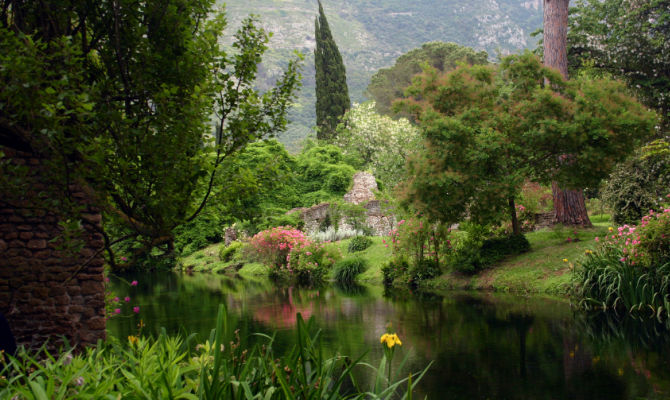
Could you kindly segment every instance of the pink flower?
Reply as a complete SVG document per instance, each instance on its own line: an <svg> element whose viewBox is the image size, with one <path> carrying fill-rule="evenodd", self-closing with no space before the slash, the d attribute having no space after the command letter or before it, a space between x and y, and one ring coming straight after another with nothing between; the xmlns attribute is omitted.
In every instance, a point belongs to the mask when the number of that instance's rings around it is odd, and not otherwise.
<svg viewBox="0 0 670 400"><path fill-rule="evenodd" d="M134 308L133 306L133 312L135 313L139 313L140 309L140 307L139 306L135 306Z"/></svg>
<svg viewBox="0 0 670 400"><path fill-rule="evenodd" d="M624 257L620 258L621 263L622 262L625 262L627 260L625 259L627 258Z"/></svg>
<svg viewBox="0 0 670 400"><path fill-rule="evenodd" d="M130 297L127 296L124 298L125 302L129 302L130 301Z"/></svg>
<svg viewBox="0 0 670 400"><path fill-rule="evenodd" d="M121 309L120 308L116 308L114 311L115 314L119 314L121 313Z"/></svg>
<svg viewBox="0 0 670 400"><path fill-rule="evenodd" d="M404 218L403 220L399 221L398 225L400 226L401 225L405 223L405 222Z"/></svg>
<svg viewBox="0 0 670 400"><path fill-rule="evenodd" d="M114 297L113 302L119 302L119 300L120 302L119 297Z"/></svg>
<svg viewBox="0 0 670 400"><path fill-rule="evenodd" d="M126 262L127 260L128 259L124 256L123 256L119 258L122 260L120 261Z"/></svg>
<svg viewBox="0 0 670 400"><path fill-rule="evenodd" d="M131 286L136 286L138 285L138 281L137 280L133 280L131 283Z"/></svg>
<svg viewBox="0 0 670 400"><path fill-rule="evenodd" d="M304 253L308 256L311 256L312 254L312 253L308 251L309 252Z"/></svg>
<svg viewBox="0 0 670 400"><path fill-rule="evenodd" d="M599 242L599 237L595 237L595 241L598 242Z"/></svg>

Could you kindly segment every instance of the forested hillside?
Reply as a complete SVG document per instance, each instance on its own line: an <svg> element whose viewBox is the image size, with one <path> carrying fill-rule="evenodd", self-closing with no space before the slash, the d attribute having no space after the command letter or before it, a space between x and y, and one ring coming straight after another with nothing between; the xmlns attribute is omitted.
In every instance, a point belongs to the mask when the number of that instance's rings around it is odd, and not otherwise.
<svg viewBox="0 0 670 400"><path fill-rule="evenodd" d="M491 60L499 53L505 54L535 44L529 34L542 26L542 9L540 0L472 0L467 2L456 0L324 0L323 4L337 44L344 58L352 102L365 101L364 92L372 75L380 68L390 66L398 56L429 41L453 42L489 52ZM280 139L291 148L310 132L310 128L315 124L314 105L315 101L313 52L314 44L314 19L317 13L316 0L227 0L226 4L230 25L236 28L244 17L251 13L259 15L265 28L274 33L270 45L271 49L260 74L261 85L270 84L278 75L294 50L305 52L304 85L300 97L291 114L292 125Z"/></svg>

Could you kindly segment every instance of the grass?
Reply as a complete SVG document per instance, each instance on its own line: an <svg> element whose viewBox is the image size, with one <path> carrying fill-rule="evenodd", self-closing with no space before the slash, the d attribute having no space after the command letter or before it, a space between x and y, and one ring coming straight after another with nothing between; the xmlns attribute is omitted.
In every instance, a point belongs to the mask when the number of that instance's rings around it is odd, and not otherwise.
<svg viewBox="0 0 670 400"><path fill-rule="evenodd" d="M240 262L239 258L233 257L232 261L224 262L219 259L219 252L224 243L216 243L195 252L188 256L181 259L180 264L184 270L191 270L194 272L203 272L224 273L227 268ZM255 263L245 263L243 267L237 273L246 278L256 278L260 276L267 276L268 268L262 264L254 262Z"/></svg>
<svg viewBox="0 0 670 400"><path fill-rule="evenodd" d="M381 242L387 238L381 237L371 237L373 244L363 251L352 253L364 259L369 267L366 271L358 275L357 281L362 283L375 284L382 284L382 279L381 266L389 260L391 256L391 247L386 248L384 242ZM341 251L344 257L347 257L349 243L352 239L346 239L329 245L338 247Z"/></svg>
<svg viewBox="0 0 670 400"><path fill-rule="evenodd" d="M592 218L593 228L577 230L579 241L567 242L567 236L574 236L571 230L556 228L527 233L526 236L531 245L531 250L526 253L509 257L477 275L470 277L454 273L447 273L431 281L427 282L426 287L434 289L469 289L507 291L531 293L541 293L562 294L568 291L572 276L570 268L587 250L595 247L595 237L605 235L609 225L609 215L599 218Z"/></svg>

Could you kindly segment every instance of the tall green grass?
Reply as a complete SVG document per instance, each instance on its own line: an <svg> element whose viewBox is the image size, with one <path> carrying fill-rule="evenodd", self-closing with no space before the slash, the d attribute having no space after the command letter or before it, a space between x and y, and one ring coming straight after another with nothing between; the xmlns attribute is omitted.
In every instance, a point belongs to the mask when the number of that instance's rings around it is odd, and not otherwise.
<svg viewBox="0 0 670 400"><path fill-rule="evenodd" d="M633 265L624 259L624 254L620 249L608 246L604 246L591 254L588 254L574 273L575 285L575 293L579 300L579 304L585 309L596 308L607 310L623 311L633 314L646 314L660 318L670 316L670 262L659 266L647 267L639 265Z"/></svg>
<svg viewBox="0 0 670 400"><path fill-rule="evenodd" d="M388 364L385 356L377 368L363 362L363 356L354 360L342 355L325 355L321 343L321 334L312 321L306 322L297 315L296 344L283 355L276 354L273 347L274 337L257 333L261 342L247 349L242 345L237 331L229 323L225 308L220 306L216 327L204 344L195 345L195 336L171 337L163 331L157 339L130 337L127 344L112 340L89 349L77 355L68 352L55 356L45 351L39 359L22 352L15 358L7 356L0 366L0 399L13 398L43 400L78 398L85 399L260 399L366 399L411 398L412 393L428 368L406 377L394 377L392 382L386 376ZM359 383L356 377L365 372L371 378Z"/></svg>

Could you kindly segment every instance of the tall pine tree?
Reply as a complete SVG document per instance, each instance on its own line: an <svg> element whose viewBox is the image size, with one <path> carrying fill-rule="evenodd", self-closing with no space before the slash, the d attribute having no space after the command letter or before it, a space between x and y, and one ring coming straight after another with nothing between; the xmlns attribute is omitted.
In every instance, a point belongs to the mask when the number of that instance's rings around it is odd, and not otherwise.
<svg viewBox="0 0 670 400"><path fill-rule="evenodd" d="M316 115L318 131L317 135L318 139L331 139L335 134L335 129L341 116L350 108L350 101L346 79L346 73L342 57L332 36L321 2L319 0L319 15L315 21L315 32L316 42L315 57L316 79Z"/></svg>

